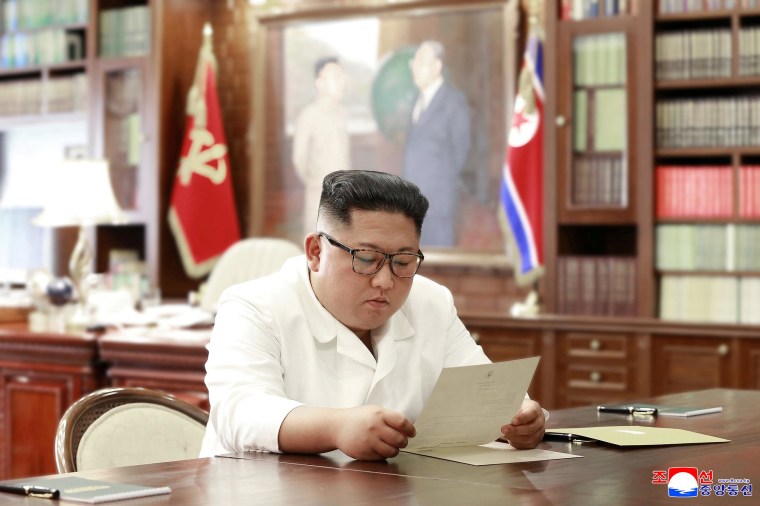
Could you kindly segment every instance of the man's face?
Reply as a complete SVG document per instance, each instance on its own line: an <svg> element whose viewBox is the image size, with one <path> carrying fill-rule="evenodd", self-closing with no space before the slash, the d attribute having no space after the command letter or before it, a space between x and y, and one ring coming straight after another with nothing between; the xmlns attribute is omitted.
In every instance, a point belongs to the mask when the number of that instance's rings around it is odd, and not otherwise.
<svg viewBox="0 0 760 506"><path fill-rule="evenodd" d="M342 98L345 86L345 75L340 65L336 63L327 63L321 70L315 82L315 85L320 95L330 98L337 102Z"/></svg>
<svg viewBox="0 0 760 506"><path fill-rule="evenodd" d="M417 51L414 57L411 61L411 66L413 78L416 86L422 91L435 81L441 74L442 64L428 44L423 44Z"/></svg>
<svg viewBox="0 0 760 506"><path fill-rule="evenodd" d="M413 278L399 278L392 274L388 259L375 275L360 275L353 271L351 253L332 245L326 239L311 233L306 239L307 258L311 273L311 284L318 299L330 313L361 338L366 337L370 331L383 325L405 302L411 288ZM353 249L372 249L388 253L417 253L419 249L419 240L413 220L399 213L353 210L351 226L325 226L320 231L329 235L337 241Z"/></svg>

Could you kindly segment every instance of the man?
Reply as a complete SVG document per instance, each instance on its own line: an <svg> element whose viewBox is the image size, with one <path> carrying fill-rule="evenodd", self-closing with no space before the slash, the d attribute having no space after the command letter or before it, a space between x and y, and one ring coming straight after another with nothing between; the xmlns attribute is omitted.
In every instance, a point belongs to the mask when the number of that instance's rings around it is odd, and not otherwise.
<svg viewBox="0 0 760 506"><path fill-rule="evenodd" d="M318 231L305 236L305 255L289 260L278 273L229 288L222 296L209 349L206 381L210 397L211 411L201 456L237 451L259 451L315 453L339 449L353 458L374 460L394 457L415 433L414 424L444 367L480 364L490 362L456 315L452 295L446 288L416 274L423 257L419 249L420 230L429 204L415 185L389 173L364 171L337 171L325 177L319 209ZM532 448L543 438L545 416L538 403L526 398L519 413L500 430L515 448Z"/></svg>
<svg viewBox="0 0 760 506"><path fill-rule="evenodd" d="M443 81L444 48L438 41L425 41L419 47L410 63L414 82L419 91L406 137L403 172L404 177L415 183L430 200L430 208L422 232L421 245L451 247L456 246L456 222L460 176L466 161L470 145L470 124L469 109L465 95Z"/></svg>
<svg viewBox="0 0 760 506"><path fill-rule="evenodd" d="M345 85L345 75L337 58L327 57L317 61L315 65L315 87L317 94L316 100L303 109L296 122L292 151L292 159L297 173L305 186L303 220L303 232L308 233L314 231L322 181L325 176L334 170L348 170L350 163L349 140L345 110L341 104Z"/></svg>

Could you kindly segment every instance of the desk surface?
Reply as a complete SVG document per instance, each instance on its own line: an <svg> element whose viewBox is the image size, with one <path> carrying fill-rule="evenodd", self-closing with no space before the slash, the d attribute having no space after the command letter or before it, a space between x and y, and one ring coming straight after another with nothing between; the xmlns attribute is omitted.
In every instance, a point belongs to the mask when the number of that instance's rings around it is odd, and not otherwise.
<svg viewBox="0 0 760 506"><path fill-rule="evenodd" d="M244 458L212 458L75 473L82 477L155 486L169 485L173 490L170 496L132 501L128 504L154 502L185 505L234 504L398 504L421 505L468 504L673 504L665 484L652 484L653 472L671 467L692 467L713 472L714 479L747 479L754 484L760 483L760 467L756 463L760 437L757 421L760 416L760 391L716 389L640 400L652 403L687 406L723 406L723 413L686 418L632 418L624 415L598 414L593 406L552 412L549 427L558 427L650 424L654 426L682 428L729 439L730 443L623 449L601 444L542 443L539 447L580 455L585 458L479 467L403 453L396 458L381 462L356 462L337 452L324 455L247 454ZM754 498L740 496L700 498L698 503L751 504ZM1 494L2 504L31 504L24 497Z"/></svg>

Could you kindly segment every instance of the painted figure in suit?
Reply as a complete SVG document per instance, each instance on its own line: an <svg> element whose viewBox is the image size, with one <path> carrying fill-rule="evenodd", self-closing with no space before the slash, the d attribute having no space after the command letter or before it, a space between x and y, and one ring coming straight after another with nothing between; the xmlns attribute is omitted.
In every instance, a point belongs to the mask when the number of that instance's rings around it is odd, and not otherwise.
<svg viewBox="0 0 760 506"><path fill-rule="evenodd" d="M443 81L444 48L439 42L428 40L421 44L410 63L415 84L420 91L414 107L406 139L403 170L404 177L415 183L429 199L430 207L422 230L421 245L451 247L456 245L456 213L458 205L458 183L470 148L470 114L466 95Z"/></svg>
<svg viewBox="0 0 760 506"><path fill-rule="evenodd" d="M345 75L337 57L325 57L315 62L315 87L317 94L316 99L302 110L296 122L293 141L292 158L296 172L305 186L305 192L303 218L303 233L313 232L317 222L317 213L323 180L326 175L336 170L348 170L350 163L350 148L346 112L341 102L345 85Z"/></svg>

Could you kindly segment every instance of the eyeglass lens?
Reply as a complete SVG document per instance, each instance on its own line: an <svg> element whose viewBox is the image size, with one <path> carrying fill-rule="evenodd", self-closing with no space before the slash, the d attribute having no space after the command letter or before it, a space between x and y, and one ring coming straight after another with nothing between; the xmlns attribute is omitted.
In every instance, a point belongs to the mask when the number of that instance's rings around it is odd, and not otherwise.
<svg viewBox="0 0 760 506"><path fill-rule="evenodd" d="M379 271L383 264L385 257L382 253L370 250L356 250L354 254L353 267L355 272L362 274L373 274ZM413 277L417 271L420 261L418 255L403 253L399 253L390 256L391 269L396 276L401 277Z"/></svg>

